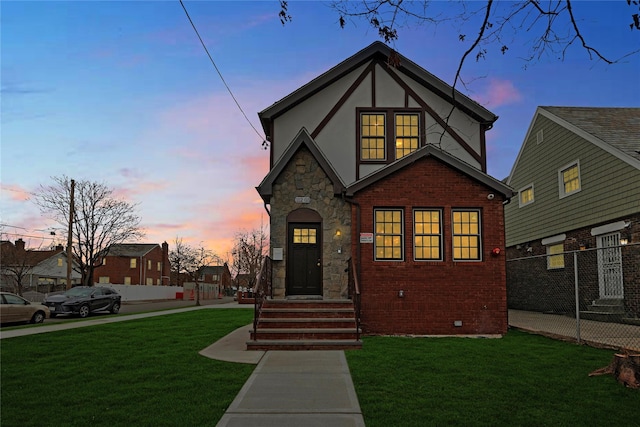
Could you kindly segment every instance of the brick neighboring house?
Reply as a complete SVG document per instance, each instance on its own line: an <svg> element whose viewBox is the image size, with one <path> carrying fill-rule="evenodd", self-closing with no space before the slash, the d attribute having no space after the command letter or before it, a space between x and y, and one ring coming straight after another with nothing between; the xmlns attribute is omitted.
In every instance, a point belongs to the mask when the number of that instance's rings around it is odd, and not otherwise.
<svg viewBox="0 0 640 427"><path fill-rule="evenodd" d="M214 266L207 266L202 269L201 274L199 280L200 283L205 283L219 285L220 292L226 293L231 291L232 282L231 273L226 262L222 265Z"/></svg>
<svg viewBox="0 0 640 427"><path fill-rule="evenodd" d="M94 279L96 283L110 284L168 286L170 278L170 269L168 244L165 242L161 244L114 244L105 250L101 265L94 270Z"/></svg>
<svg viewBox="0 0 640 427"><path fill-rule="evenodd" d="M504 223L503 205L513 194L510 187L486 174L486 134L498 117L459 92L451 96L453 89L419 66L377 41L258 114L270 143L271 156L270 171L257 188L270 214L270 240L273 299L294 302L302 299L336 301L348 298L346 265L353 259L361 290L361 324L364 334L504 334L507 330ZM453 105L457 106L446 125L445 120Z"/></svg>
<svg viewBox="0 0 640 427"><path fill-rule="evenodd" d="M67 255L62 245L50 250L43 250L25 249L25 243L21 238L13 243L9 241L0 241L0 287L15 293L16 273L21 276L21 282L23 290L39 291L44 293L66 289L67 277ZM81 274L72 268L71 279L72 285L79 284L81 280ZM75 261L73 266L78 267Z"/></svg>
<svg viewBox="0 0 640 427"><path fill-rule="evenodd" d="M613 316L595 316L600 311L612 314L618 307L622 315L637 319L640 315L640 199L640 108L567 107L539 106L535 113L506 183L518 191L518 196L505 209L507 258L521 260L537 255L542 256L532 275L534 263L508 262L508 299L510 308L547 312L575 312L574 268L572 255L563 252L577 251L580 304L583 318L609 318ZM572 280L563 280L566 275Z"/></svg>

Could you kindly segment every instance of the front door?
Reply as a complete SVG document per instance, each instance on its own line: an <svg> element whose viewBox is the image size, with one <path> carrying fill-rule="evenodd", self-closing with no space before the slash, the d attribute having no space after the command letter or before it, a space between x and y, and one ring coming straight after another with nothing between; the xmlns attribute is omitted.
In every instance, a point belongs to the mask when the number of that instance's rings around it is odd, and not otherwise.
<svg viewBox="0 0 640 427"><path fill-rule="evenodd" d="M321 243L320 224L316 223L289 223L288 228L287 285L287 295L322 295L321 285L322 281Z"/></svg>
<svg viewBox="0 0 640 427"><path fill-rule="evenodd" d="M622 256L620 245L620 233L613 233L609 234L597 236L597 253L599 280L599 286L600 298L617 299L623 299L623 293Z"/></svg>

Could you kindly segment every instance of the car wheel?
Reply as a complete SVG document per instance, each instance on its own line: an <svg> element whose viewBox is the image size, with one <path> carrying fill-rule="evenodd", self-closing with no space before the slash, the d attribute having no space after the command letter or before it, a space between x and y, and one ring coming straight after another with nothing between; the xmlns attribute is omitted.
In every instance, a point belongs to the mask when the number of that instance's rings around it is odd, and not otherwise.
<svg viewBox="0 0 640 427"><path fill-rule="evenodd" d="M113 314L118 314L118 313L120 309L120 303L116 302L115 302L112 307L110 311Z"/></svg>
<svg viewBox="0 0 640 427"><path fill-rule="evenodd" d="M43 323L45 316L44 312L40 311L38 311L32 316L31 321L31 323L35 324L39 323Z"/></svg>
<svg viewBox="0 0 640 427"><path fill-rule="evenodd" d="M80 306L79 311L78 313L80 318L85 318L89 316L90 311L89 306L85 304L85 305Z"/></svg>

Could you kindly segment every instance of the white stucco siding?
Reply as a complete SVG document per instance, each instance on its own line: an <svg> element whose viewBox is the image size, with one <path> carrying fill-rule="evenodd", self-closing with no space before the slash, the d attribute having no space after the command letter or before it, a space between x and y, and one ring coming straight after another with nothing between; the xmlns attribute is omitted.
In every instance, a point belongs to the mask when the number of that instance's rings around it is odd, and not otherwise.
<svg viewBox="0 0 640 427"><path fill-rule="evenodd" d="M427 114L425 122L427 142L429 144L433 144L446 151L452 155L481 170L481 164L448 133L443 135L443 127L438 124L431 116ZM452 115L451 125L458 134L466 140L465 135L461 135L458 128L455 125L454 117Z"/></svg>
<svg viewBox="0 0 640 427"><path fill-rule="evenodd" d="M371 90L371 77L369 74L349 97L333 117L316 137L316 142L344 183L348 185L356 180L356 131L357 117L356 108L371 106L372 97Z"/></svg>
<svg viewBox="0 0 640 427"><path fill-rule="evenodd" d="M375 84L376 98L376 103L375 107L385 108L389 107L400 108L404 107L405 91L380 65L376 65L375 70L376 80Z"/></svg>
<svg viewBox="0 0 640 427"><path fill-rule="evenodd" d="M357 69L333 83L275 119L274 122L274 141L272 142L273 158L276 159L280 158L303 126L311 133L320 123L354 82L367 65L363 65Z"/></svg>

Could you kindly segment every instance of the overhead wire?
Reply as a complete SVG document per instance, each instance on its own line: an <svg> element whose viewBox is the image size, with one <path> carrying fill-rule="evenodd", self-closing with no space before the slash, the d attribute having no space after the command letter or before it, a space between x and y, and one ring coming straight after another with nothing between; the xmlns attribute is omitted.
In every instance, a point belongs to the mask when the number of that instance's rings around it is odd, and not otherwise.
<svg viewBox="0 0 640 427"><path fill-rule="evenodd" d="M263 142L262 144L265 149L267 144L266 139L254 126L249 119L236 98L224 78L221 72L218 68L203 40L198 31L185 6L182 0L179 1L187 17L199 40L206 53L224 85L240 111L246 120L254 131Z"/></svg>

